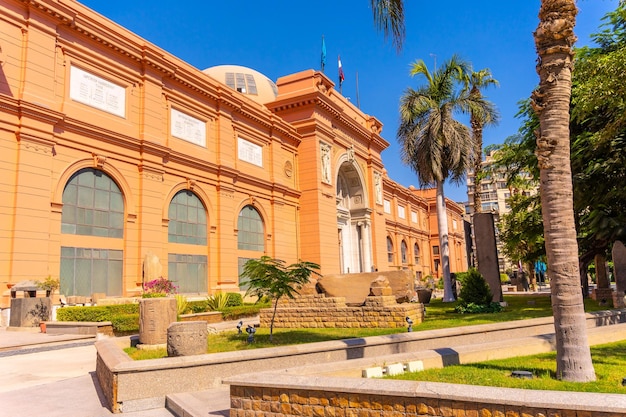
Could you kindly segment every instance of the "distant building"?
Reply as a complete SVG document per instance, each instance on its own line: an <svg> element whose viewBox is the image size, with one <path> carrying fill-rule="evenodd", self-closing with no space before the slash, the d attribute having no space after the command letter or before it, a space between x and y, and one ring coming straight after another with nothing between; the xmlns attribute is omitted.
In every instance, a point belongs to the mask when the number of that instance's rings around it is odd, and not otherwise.
<svg viewBox="0 0 626 417"><path fill-rule="evenodd" d="M201 71L78 3L56 0L7 0L0 9L0 215L0 308L9 306L9 286L22 280L60 277L62 294L88 296L98 292L110 297L139 295L144 281L144 259L150 259L150 268L175 281L183 294L201 294L241 290L238 277L246 260L266 255L293 263L300 259L320 263L322 274L409 269L417 276L440 275L434 191L403 187L388 177L380 154L389 144L381 135L382 123L352 105L323 73L309 70L281 77L275 82L252 69L238 66L220 66ZM449 200L447 213L450 232L451 271L464 271L467 266L462 222L463 208Z"/></svg>
<svg viewBox="0 0 626 417"><path fill-rule="evenodd" d="M491 172L490 167L494 158L494 154L490 153L485 158L482 164L483 168L484 176L480 183L480 190L474 190L474 170L469 171L466 180L467 186L468 200L465 204L465 212L470 218L474 213L474 200L476 192L480 192L481 208L481 212L491 212L494 216L494 222L497 230L499 220L502 215L510 212L510 207L508 201L514 191L507 187L506 170L497 170L495 174ZM516 269L518 266L505 256L501 250L502 246L496 231L496 242L498 249L498 256L499 267L502 272ZM538 190L536 189L519 191L525 194L535 194Z"/></svg>

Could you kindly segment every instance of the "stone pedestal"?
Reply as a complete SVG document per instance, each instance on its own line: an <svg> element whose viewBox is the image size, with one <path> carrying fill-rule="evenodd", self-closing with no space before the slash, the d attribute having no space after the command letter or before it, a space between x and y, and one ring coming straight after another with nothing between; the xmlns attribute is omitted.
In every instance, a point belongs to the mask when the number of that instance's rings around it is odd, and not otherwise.
<svg viewBox="0 0 626 417"><path fill-rule="evenodd" d="M170 324L167 330L167 351L169 357L195 355L207 353L207 346L208 334L206 321L190 321L188 322L176 322Z"/></svg>
<svg viewBox="0 0 626 417"><path fill-rule="evenodd" d="M40 322L50 321L52 308L51 299L47 297L45 298L15 298L11 299L10 317L9 326L12 327L38 327Z"/></svg>
<svg viewBox="0 0 626 417"><path fill-rule="evenodd" d="M167 343L167 330L170 324L177 321L177 313L176 298L164 297L166 298L148 298L139 300L140 312L139 335L139 343L146 345L158 345Z"/></svg>
<svg viewBox="0 0 626 417"><path fill-rule="evenodd" d="M616 288L617 297L621 299L621 306L624 307L624 302L623 297L626 296L626 248L621 241L615 241L612 250L612 257L614 265L614 273ZM615 303L614 307L618 307Z"/></svg>

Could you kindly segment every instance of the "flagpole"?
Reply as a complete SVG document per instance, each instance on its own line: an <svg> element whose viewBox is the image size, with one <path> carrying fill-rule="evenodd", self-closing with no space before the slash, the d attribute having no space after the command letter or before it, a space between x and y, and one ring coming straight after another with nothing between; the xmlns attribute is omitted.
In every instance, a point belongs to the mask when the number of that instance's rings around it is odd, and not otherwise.
<svg viewBox="0 0 626 417"><path fill-rule="evenodd" d="M325 42L324 35L322 35L322 41L321 60L321 72L324 73L326 61L326 47Z"/></svg>

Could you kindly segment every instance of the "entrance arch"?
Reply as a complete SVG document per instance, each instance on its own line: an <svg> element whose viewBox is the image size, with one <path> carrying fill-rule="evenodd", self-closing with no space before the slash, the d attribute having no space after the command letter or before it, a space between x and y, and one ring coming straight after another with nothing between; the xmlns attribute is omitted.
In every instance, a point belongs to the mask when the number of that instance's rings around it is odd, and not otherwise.
<svg viewBox="0 0 626 417"><path fill-rule="evenodd" d="M336 195L338 239L340 269L340 273L349 273L370 272L372 268L371 216L372 211L367 205L367 195L362 174L358 166L345 155L339 162Z"/></svg>

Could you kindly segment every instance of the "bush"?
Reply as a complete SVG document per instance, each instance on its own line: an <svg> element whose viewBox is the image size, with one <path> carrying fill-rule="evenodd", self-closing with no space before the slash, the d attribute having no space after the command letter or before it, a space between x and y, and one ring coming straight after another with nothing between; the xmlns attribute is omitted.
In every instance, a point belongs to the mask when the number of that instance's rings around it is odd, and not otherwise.
<svg viewBox="0 0 626 417"><path fill-rule="evenodd" d="M461 280L462 286L459 295L459 300L458 307L466 308L471 304L478 306L489 306L492 301L492 294L487 283L479 271L471 267L466 274L457 274L457 279Z"/></svg>
<svg viewBox="0 0 626 417"><path fill-rule="evenodd" d="M112 316L110 321L112 322L113 329L116 335L135 334L139 332L139 313L133 314L116 314Z"/></svg>
<svg viewBox="0 0 626 417"><path fill-rule="evenodd" d="M228 293L229 298L227 303L227 307L234 307L243 305L243 298L241 294L239 293Z"/></svg>
<svg viewBox="0 0 626 417"><path fill-rule="evenodd" d="M479 305L472 303L465 305L460 305L460 304L455 307L455 311L460 314L471 313L493 313L502 311L503 307L499 303L495 302L492 302L487 305Z"/></svg>
<svg viewBox="0 0 626 417"><path fill-rule="evenodd" d="M257 315L262 308L267 308L271 306L269 303L263 303L259 302L254 304L244 304L239 306L231 307L227 307L221 310L222 314L222 318L225 320L236 320L241 318L250 317Z"/></svg>
<svg viewBox="0 0 626 417"><path fill-rule="evenodd" d="M209 311L221 311L228 306L229 301L231 293L226 293L218 292L213 295L208 296L206 301Z"/></svg>
<svg viewBox="0 0 626 417"><path fill-rule="evenodd" d="M189 301L188 300L186 313L193 313L195 314L209 311L208 306L206 300L201 300L203 301Z"/></svg>

